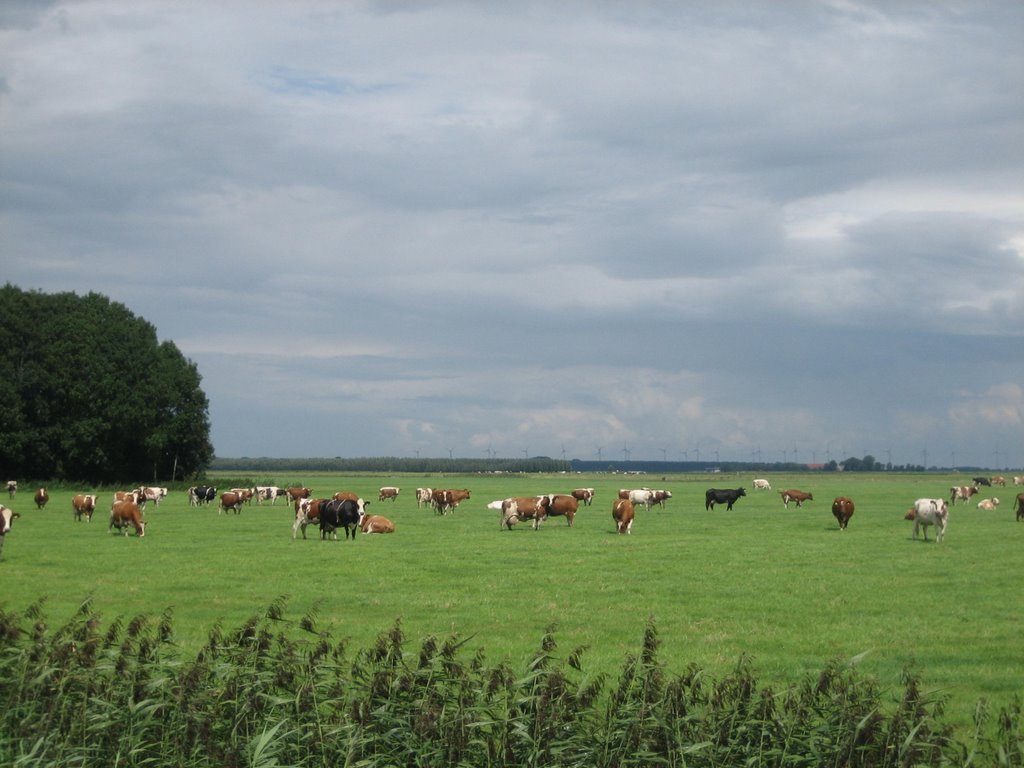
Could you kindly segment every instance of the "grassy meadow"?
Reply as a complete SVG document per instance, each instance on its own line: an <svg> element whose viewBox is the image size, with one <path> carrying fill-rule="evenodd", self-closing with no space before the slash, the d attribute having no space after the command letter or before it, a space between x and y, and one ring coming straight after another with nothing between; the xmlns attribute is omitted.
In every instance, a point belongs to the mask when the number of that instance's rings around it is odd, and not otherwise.
<svg viewBox="0 0 1024 768"><path fill-rule="evenodd" d="M399 620L408 638L461 636L470 652L481 648L488 660L523 665L552 625L562 653L584 645L583 669L614 674L639 646L649 616L656 622L668 668L680 673L691 663L719 676L747 657L761 678L782 688L833 659L855 660L861 671L895 687L904 668L916 668L929 688L949 698L948 715L967 723L979 698L1001 703L1024 693L1024 605L1019 580L1024 564L1024 525L1013 518L1013 487L986 489L969 503L951 507L949 528L943 543L914 541L903 515L916 497L948 495L950 485L970 482L960 475L840 474L767 475L772 491L751 491L751 476L491 475L330 475L244 478L248 484L309 485L319 497L350 489L371 500L370 511L395 521L396 534L322 543L317 528L292 541L292 509L283 503L247 506L241 514L219 515L215 505L190 509L184 490L174 490L158 508L148 504L146 538L107 533L110 490L100 491L100 508L90 524L73 521L70 499L85 487L51 488L48 508L36 511L28 486L6 505L21 513L6 541L0 566L0 610L21 611L42 597L50 624L64 622L89 598L106 621L172 610L175 640L187 654L202 646L216 622L232 629L286 594L286 621L315 609L321 628L359 647ZM595 503L579 512L574 529L556 517L535 532L523 522L510 531L499 529L499 514L485 505L504 496L567 492L578 485L596 488ZM674 494L665 509L639 510L630 536L616 536L609 511L618 487L665 487ZM473 497L444 518L415 505L415 486L470 488ZM746 486L733 511L703 509L705 488ZM857 509L847 531L840 531L829 509L836 494L853 497ZM813 492L815 501L784 509L777 491L789 486ZM381 484L402 487L397 502L376 502ZM976 500L996 495L1004 502L997 511L979 511ZM239 484L239 478L213 477L220 489Z"/></svg>

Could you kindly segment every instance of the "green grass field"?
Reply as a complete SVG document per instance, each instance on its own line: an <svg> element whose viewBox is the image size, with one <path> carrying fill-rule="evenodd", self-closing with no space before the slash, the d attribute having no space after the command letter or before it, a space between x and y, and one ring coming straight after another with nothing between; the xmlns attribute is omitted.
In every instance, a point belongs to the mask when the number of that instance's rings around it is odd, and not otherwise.
<svg viewBox="0 0 1024 768"><path fill-rule="evenodd" d="M85 487L51 488L48 508L37 511L25 486L8 506L21 513L2 551L0 608L18 612L43 596L50 624L62 623L89 597L107 620L173 609L176 640L187 652L199 648L215 622L233 628L283 594L288 596L287 618L295 620L315 606L323 629L362 645L399 619L408 638L458 633L490 660L520 664L533 653L544 630L553 624L563 653L585 645L584 669L614 674L639 646L647 617L655 618L668 667L679 673L691 662L720 675L746 654L761 678L781 687L833 659L858 659L860 670L894 686L907 665L918 668L929 687L950 697L949 714L967 722L978 697L1001 703L1024 693L1024 605L1019 579L1024 563L1024 523L1015 522L1011 502L1019 488L995 488L951 509L949 529L943 543L914 541L903 515L916 497L947 496L950 485L970 482L960 475L768 475L773 491L751 491L751 476L445 476L326 476L253 478L253 483L308 484L318 497L349 489L373 500L370 509L395 521L396 534L322 543L312 527L307 540L291 540L292 509L282 504L247 507L240 515L219 515L215 506L189 508L185 492L177 489L158 507L149 504L145 539L107 533L110 491L101 493L100 508L91 524L73 522L70 498ZM499 513L485 508L488 502L506 496L569 491L576 486L596 487L595 504L580 511L574 529L554 518L536 532L523 522L511 531L499 530ZM610 510L617 488L647 485L674 492L665 510L639 511L631 536L615 536ZM415 486L470 488L473 497L445 518L415 507ZM705 488L742 486L749 490L732 511L703 509ZM830 511L832 498L852 496L858 507L847 531L841 533ZM816 501L784 510L777 491L790 486L813 492ZM378 487L393 484L402 488L398 502L376 503ZM998 496L1003 502L998 511L980 511L975 502L984 496Z"/></svg>

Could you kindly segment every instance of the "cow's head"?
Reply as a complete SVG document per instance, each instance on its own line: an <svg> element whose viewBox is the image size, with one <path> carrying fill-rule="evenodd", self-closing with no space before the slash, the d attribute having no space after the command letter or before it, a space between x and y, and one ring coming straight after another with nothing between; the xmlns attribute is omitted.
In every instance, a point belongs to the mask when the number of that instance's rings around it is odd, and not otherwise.
<svg viewBox="0 0 1024 768"><path fill-rule="evenodd" d="M916 516L916 512L914 508L910 508L903 518L906 520L914 520Z"/></svg>

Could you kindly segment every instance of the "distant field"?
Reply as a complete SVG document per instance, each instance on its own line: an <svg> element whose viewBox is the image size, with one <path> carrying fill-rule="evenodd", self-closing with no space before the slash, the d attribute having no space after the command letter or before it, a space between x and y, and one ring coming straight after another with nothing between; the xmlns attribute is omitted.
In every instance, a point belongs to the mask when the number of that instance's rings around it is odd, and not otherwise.
<svg viewBox="0 0 1024 768"><path fill-rule="evenodd" d="M20 513L0 561L1 609L18 612L43 596L50 624L62 623L89 597L108 620L172 608L178 643L189 653L199 647L215 622L233 628L283 594L288 596L287 619L296 620L315 606L323 629L362 645L399 619L409 638L458 633L489 658L521 665L536 647L545 628L554 624L562 653L585 644L584 668L615 674L640 642L647 617L655 617L662 642L662 657L674 672L693 662L718 676L747 654L761 677L781 687L832 658L860 658L860 669L894 685L907 664L920 669L926 683L950 696L949 714L967 719L978 697L1001 702L1024 692L1024 606L1019 578L1024 571L1024 524L1013 520L1013 487L982 490L1003 500L998 511L979 511L975 501L952 508L948 535L942 544L915 542L903 514L917 496L946 496L950 485L970 482L960 475L768 475L773 491L751 491L751 476L484 475L255 477L251 482L309 485L318 496L351 489L372 500L371 511L394 519L398 531L392 536L361 536L354 542L323 542L311 527L308 540L291 540L292 509L282 504L247 507L240 515L218 515L215 506L191 509L184 492L176 489L160 507L145 510L149 525L144 540L107 533L110 492L102 492L101 509L91 524L73 522L70 498L88 488L52 488L48 509L36 511L27 487L8 505ZM573 530L556 518L535 533L525 524L500 532L498 513L485 508L489 501L507 496L567 491L576 486L596 487L595 505L580 512ZM626 486L666 488L675 495L664 510L639 511L631 536L615 536L609 509L617 489ZM417 509L413 490L419 486L469 488L473 497L448 517ZM747 487L733 511L703 509L706 487ZM840 532L830 512L831 500L843 493L858 505L848 531ZM784 510L777 491L788 486L813 492L816 501ZM398 502L376 503L377 489L384 484L402 487Z"/></svg>

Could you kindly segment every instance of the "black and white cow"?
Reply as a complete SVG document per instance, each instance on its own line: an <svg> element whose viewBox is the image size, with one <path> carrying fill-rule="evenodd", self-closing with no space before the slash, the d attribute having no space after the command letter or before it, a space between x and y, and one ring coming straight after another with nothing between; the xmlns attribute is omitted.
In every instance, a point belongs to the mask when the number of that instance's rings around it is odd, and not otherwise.
<svg viewBox="0 0 1024 768"><path fill-rule="evenodd" d="M363 513L363 508L357 501L350 499L339 500L333 499L320 505L319 512L321 539L332 539L337 540L337 528L344 528L346 540L351 536L354 541Z"/></svg>
<svg viewBox="0 0 1024 768"><path fill-rule="evenodd" d="M212 502L216 498L217 488L210 486L197 486L188 489L188 494L190 506L198 506Z"/></svg>

